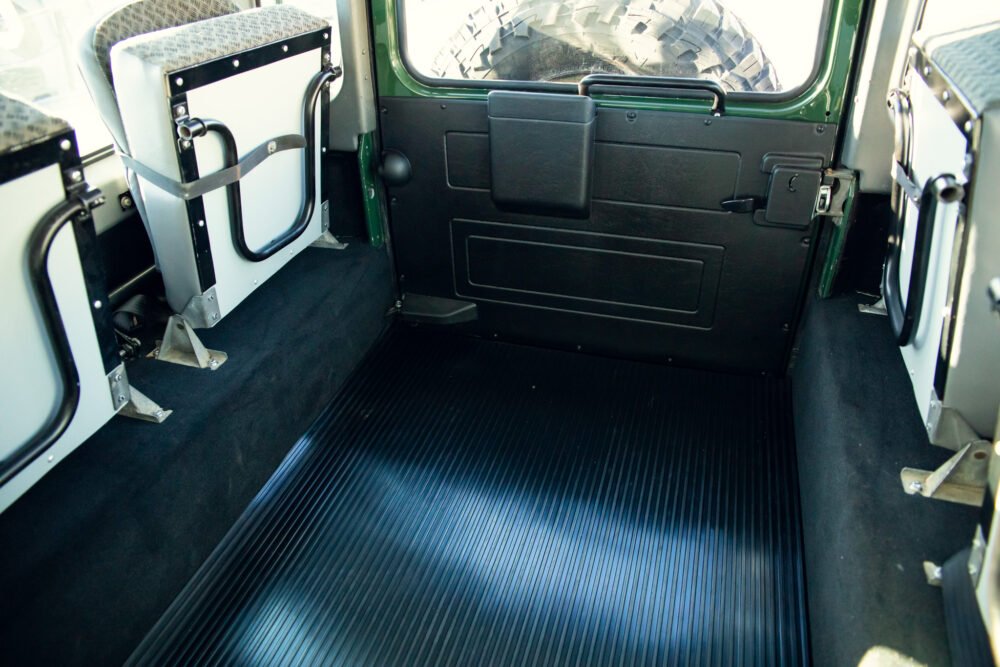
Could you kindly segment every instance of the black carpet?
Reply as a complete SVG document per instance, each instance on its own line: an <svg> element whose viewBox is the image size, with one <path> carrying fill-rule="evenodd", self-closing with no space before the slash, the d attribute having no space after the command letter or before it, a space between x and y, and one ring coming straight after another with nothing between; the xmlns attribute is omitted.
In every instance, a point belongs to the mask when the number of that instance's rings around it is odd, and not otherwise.
<svg viewBox="0 0 1000 667"><path fill-rule="evenodd" d="M15 665L115 665L123 662L213 550L298 439L333 396L382 330L386 311L392 302L389 263L385 254L357 243L345 251L307 249L213 329L200 333L206 345L229 352L229 361L214 373L141 359L127 367L133 384L175 413L161 426L117 417L77 450L0 517L0 663Z"/></svg>
<svg viewBox="0 0 1000 667"><path fill-rule="evenodd" d="M816 667L854 665L874 646L888 647L932 666L950 664L940 589L927 585L921 561L943 562L971 541L977 509L905 495L898 476L904 465L934 470L952 453L929 445L900 353L893 340L887 318L858 313L856 299L844 297L811 304L801 342L802 353L793 374L795 420L803 514L813 658Z"/></svg>
<svg viewBox="0 0 1000 667"><path fill-rule="evenodd" d="M331 406L312 427L132 658L137 664L458 664L800 665L808 662L797 482L787 385L778 380L698 372L457 337L399 326L376 348Z"/></svg>

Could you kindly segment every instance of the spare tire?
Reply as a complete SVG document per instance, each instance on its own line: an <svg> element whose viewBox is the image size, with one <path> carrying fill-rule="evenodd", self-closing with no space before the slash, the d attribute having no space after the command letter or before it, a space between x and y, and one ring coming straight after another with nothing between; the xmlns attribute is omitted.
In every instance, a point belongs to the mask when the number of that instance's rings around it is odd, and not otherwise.
<svg viewBox="0 0 1000 667"><path fill-rule="evenodd" d="M753 36L733 13L714 0L488 0L467 16L467 21L435 58L433 72L438 77L452 79L509 80L558 82L575 81L592 72L716 79L728 90L769 92L781 90L774 69Z"/></svg>

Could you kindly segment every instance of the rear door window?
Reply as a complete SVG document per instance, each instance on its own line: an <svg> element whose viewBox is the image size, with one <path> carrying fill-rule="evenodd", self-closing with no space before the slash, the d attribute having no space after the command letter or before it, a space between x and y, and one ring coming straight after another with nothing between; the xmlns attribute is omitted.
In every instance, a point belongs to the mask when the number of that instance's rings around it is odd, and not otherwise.
<svg viewBox="0 0 1000 667"><path fill-rule="evenodd" d="M686 77L716 79L730 92L776 93L796 90L811 81L819 49L825 13L825 0L558 0L399 0L401 41L404 59L413 74L424 80L479 82L502 80L532 82L574 82L591 73Z"/></svg>

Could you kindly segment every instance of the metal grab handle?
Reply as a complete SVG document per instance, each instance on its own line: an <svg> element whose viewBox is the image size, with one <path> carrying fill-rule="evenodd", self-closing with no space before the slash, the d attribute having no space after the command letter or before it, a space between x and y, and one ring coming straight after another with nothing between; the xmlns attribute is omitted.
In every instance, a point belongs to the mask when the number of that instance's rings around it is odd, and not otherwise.
<svg viewBox="0 0 1000 667"><path fill-rule="evenodd" d="M882 284L883 297L891 326L899 346L904 347L913 342L921 317L932 247L933 232L939 204L960 201L964 195L964 190L953 175L947 174L928 180L921 193L913 256L906 302L904 306L899 281L902 241L906 220L904 204L895 218L890 232L889 243Z"/></svg>
<svg viewBox="0 0 1000 667"><path fill-rule="evenodd" d="M726 97L727 93L720 83L714 80L676 77L639 76L605 74L591 74L582 78L578 83L578 94L585 96L590 95L590 89L594 86L609 86L655 88L661 88L677 90L691 90L709 93L715 97L710 111L715 115L722 115L725 111Z"/></svg>
<svg viewBox="0 0 1000 667"><path fill-rule="evenodd" d="M893 157L895 164L900 166L909 178L908 170L912 162L913 113L909 97L905 91L895 89L890 92L887 102L893 119ZM907 197L900 182L893 182L891 190L891 208L899 215L902 211L902 205Z"/></svg>
<svg viewBox="0 0 1000 667"><path fill-rule="evenodd" d="M240 185L238 180L226 185L226 190L232 239L237 252L248 261L260 262L269 258L299 238L309 226L315 206L315 107L322 87L343 75L341 67L327 67L316 74L308 85L303 104L303 119L305 140L304 157L304 187L302 204L295 220L286 232L266 244L259 250L254 250L247 244L244 226ZM234 136L224 123L210 119L189 118L178 123L178 134L184 139L192 139L213 132L219 135L224 145L224 164L227 169L236 165L240 160Z"/></svg>
<svg viewBox="0 0 1000 667"><path fill-rule="evenodd" d="M60 438L73 420L79 404L80 394L79 376L48 271L48 261L51 248L60 231L77 216L90 216L90 209L103 203L103 198L99 190L88 190L64 201L47 213L33 231L29 239L27 261L29 274L55 360L60 392L57 408L34 435L0 462L0 485L5 484L42 454Z"/></svg>

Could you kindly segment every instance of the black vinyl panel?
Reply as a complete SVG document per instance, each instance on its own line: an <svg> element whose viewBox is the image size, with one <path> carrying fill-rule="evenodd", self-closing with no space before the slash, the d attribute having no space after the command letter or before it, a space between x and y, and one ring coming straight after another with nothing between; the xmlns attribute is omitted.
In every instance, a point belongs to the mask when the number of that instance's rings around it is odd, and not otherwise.
<svg viewBox="0 0 1000 667"><path fill-rule="evenodd" d="M788 384L768 377L726 375L498 343L398 327L375 350L305 436L130 660L130 664L377 665L804 665L808 663L800 524Z"/></svg>
<svg viewBox="0 0 1000 667"><path fill-rule="evenodd" d="M405 185L390 188L391 227L402 292L452 298L472 298L478 303L479 320L459 326L472 333L615 355L734 370L783 372L818 223L803 222L803 230L755 225L752 215L726 212L720 205L724 198L767 197L769 174L761 170L765 154L783 154L831 159L836 127L795 122L602 108L598 108L592 207L585 220L535 212L500 211L491 199L489 131L485 102L382 98L383 148L404 153L413 167L413 178ZM711 295L701 288L697 310L702 316L693 323L682 318L650 317L647 308L653 303L664 309L691 307L692 279L689 272L675 271L664 279L665 262L598 261L594 246L568 247L562 256L526 252L519 261L508 244L504 261L512 275L507 285L531 284L524 297L497 299L482 293L459 295L464 276L496 271L498 266L460 266L463 256L453 248L454 228L462 219L506 227L503 238L530 242L537 229L592 234L578 238L600 239L606 250L640 246L649 241L720 249L716 276L704 274L702 286L715 283ZM644 295L631 294L625 301L646 309L554 305L527 292L564 294L569 283L571 295L589 297L605 288L578 289L590 281L649 287ZM552 285L536 284L540 267L550 276ZM478 255L496 262L498 247Z"/></svg>

